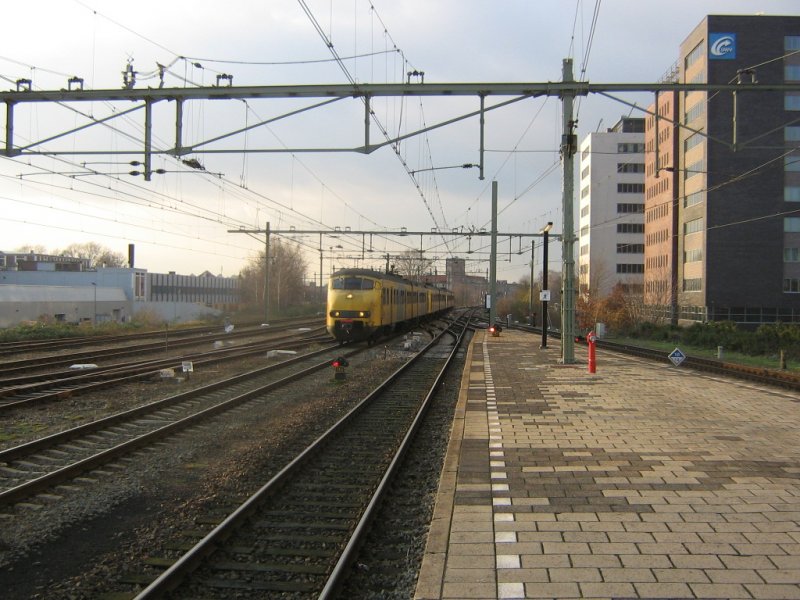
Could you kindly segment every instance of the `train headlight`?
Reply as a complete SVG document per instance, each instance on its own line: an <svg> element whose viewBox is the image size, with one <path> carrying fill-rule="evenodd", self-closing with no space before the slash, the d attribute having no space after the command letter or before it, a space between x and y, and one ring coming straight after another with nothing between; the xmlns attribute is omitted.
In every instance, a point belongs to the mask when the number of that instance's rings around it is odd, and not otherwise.
<svg viewBox="0 0 800 600"><path fill-rule="evenodd" d="M363 317L362 318L366 316L366 313L364 311L360 311L359 313L359 317Z"/></svg>
<svg viewBox="0 0 800 600"><path fill-rule="evenodd" d="M338 311L334 311L333 314L334 317L338 317L340 316L340 312Z"/></svg>
<svg viewBox="0 0 800 600"><path fill-rule="evenodd" d="M347 299L351 299L353 298L353 294L352 293L348 293L346 296Z"/></svg>

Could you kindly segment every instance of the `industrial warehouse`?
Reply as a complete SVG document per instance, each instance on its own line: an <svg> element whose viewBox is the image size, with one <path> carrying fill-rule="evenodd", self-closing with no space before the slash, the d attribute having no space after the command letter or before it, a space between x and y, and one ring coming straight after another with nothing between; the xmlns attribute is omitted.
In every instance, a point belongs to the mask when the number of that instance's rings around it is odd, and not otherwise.
<svg viewBox="0 0 800 600"><path fill-rule="evenodd" d="M12 253L0 251L0 327L8 327L29 321L49 321L75 324L110 322L126 323L142 311L169 322L185 322L208 316L216 316L237 309L240 303L240 282L239 278L217 276L207 271L198 275L179 275L175 273L150 273L146 270L134 267L89 269L88 262L83 259L32 253ZM129 264L133 263L132 248L129 253Z"/></svg>

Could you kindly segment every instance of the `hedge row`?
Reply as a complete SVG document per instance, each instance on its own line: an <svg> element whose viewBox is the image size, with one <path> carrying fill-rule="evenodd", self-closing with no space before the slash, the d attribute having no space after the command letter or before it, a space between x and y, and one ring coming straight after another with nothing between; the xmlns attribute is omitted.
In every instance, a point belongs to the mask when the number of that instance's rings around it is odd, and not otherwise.
<svg viewBox="0 0 800 600"><path fill-rule="evenodd" d="M754 356L765 356L778 355L782 349L787 359L800 359L800 326L777 323L760 325L755 331L743 329L731 322L695 323L686 329L672 326L662 326L646 323L639 326L635 335L647 339L669 341L713 350L721 345L727 350Z"/></svg>

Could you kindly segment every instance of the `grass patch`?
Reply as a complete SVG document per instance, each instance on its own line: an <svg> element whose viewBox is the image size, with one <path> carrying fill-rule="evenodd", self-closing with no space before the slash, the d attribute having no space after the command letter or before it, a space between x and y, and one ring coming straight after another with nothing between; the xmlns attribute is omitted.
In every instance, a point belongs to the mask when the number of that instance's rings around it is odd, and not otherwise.
<svg viewBox="0 0 800 600"><path fill-rule="evenodd" d="M717 350L695 346L681 342L654 340L628 337L607 338L613 342L663 351L666 356L677 347L686 355L704 358L717 359ZM757 368L780 369L780 357L776 355L768 356L754 356L726 350L723 346L723 362L738 364ZM787 371L800 373L800 362L792 360L787 360Z"/></svg>

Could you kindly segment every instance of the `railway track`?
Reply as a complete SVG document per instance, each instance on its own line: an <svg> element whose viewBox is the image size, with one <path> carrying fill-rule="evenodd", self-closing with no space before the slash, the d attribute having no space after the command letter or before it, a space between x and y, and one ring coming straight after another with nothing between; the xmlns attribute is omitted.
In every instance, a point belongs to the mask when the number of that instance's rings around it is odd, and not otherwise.
<svg viewBox="0 0 800 600"><path fill-rule="evenodd" d="M6 342L0 342L0 356L12 354L39 352L50 352L57 350L94 346L102 344L129 343L136 341L151 339L163 339L165 334L163 330L146 332L132 333L121 335L96 335L60 338L56 339L49 338L47 339ZM219 332L221 326L209 326L175 329L170 331L169 335L178 338L190 336L204 335Z"/></svg>
<svg viewBox="0 0 800 600"><path fill-rule="evenodd" d="M154 377L163 369L181 370L184 362L191 362L193 366L202 367L225 361L261 355L272 350L293 350L320 343L330 346L335 345L327 335L317 335L313 331L299 338L296 333L290 335L236 347L223 348L216 350L166 358L133 361L90 370L49 373L4 379L0 383L0 412L7 410L61 400L99 389Z"/></svg>
<svg viewBox="0 0 800 600"><path fill-rule="evenodd" d="M155 442L223 412L231 410L247 402L256 401L264 395L329 366L332 357L342 349L332 346L289 360L154 402L0 452L0 507L25 500ZM354 354L364 350L360 347L349 354Z"/></svg>
<svg viewBox="0 0 800 600"><path fill-rule="evenodd" d="M67 354L52 354L22 359L5 361L0 386L10 379L32 371L52 370L69 367L74 364L105 363L145 353L162 353L219 341L221 345L236 339L262 338L280 332L297 329L299 325L315 326L322 329L318 319L313 321L307 319L298 323L288 323L268 328L250 328L226 333L217 328L213 331L213 337L207 332L172 340L162 334L161 341L143 344L120 340L123 345Z"/></svg>
<svg viewBox="0 0 800 600"><path fill-rule="evenodd" d="M58 338L38 339L4 342L0 342L0 356L25 353L46 352L91 346L119 344L125 345L144 340L164 340L165 336L175 340L190 337L200 337L219 334L223 328L220 324L209 326L184 327L173 329L163 329L115 335L92 335ZM270 324L272 329L283 326L288 326L302 324L312 319L308 317L295 317L273 320ZM264 328L261 323L253 322L235 324L237 331L250 331Z"/></svg>
<svg viewBox="0 0 800 600"><path fill-rule="evenodd" d="M257 492L228 515L217 515L217 525L135 597L140 600L162 597L169 592L169 598L224 597L240 594L279 595L283 598L330 598L338 589L374 513L424 416L425 411L461 345L469 320L464 318L457 326L446 330L278 473ZM171 559L152 561L165 566Z"/></svg>

